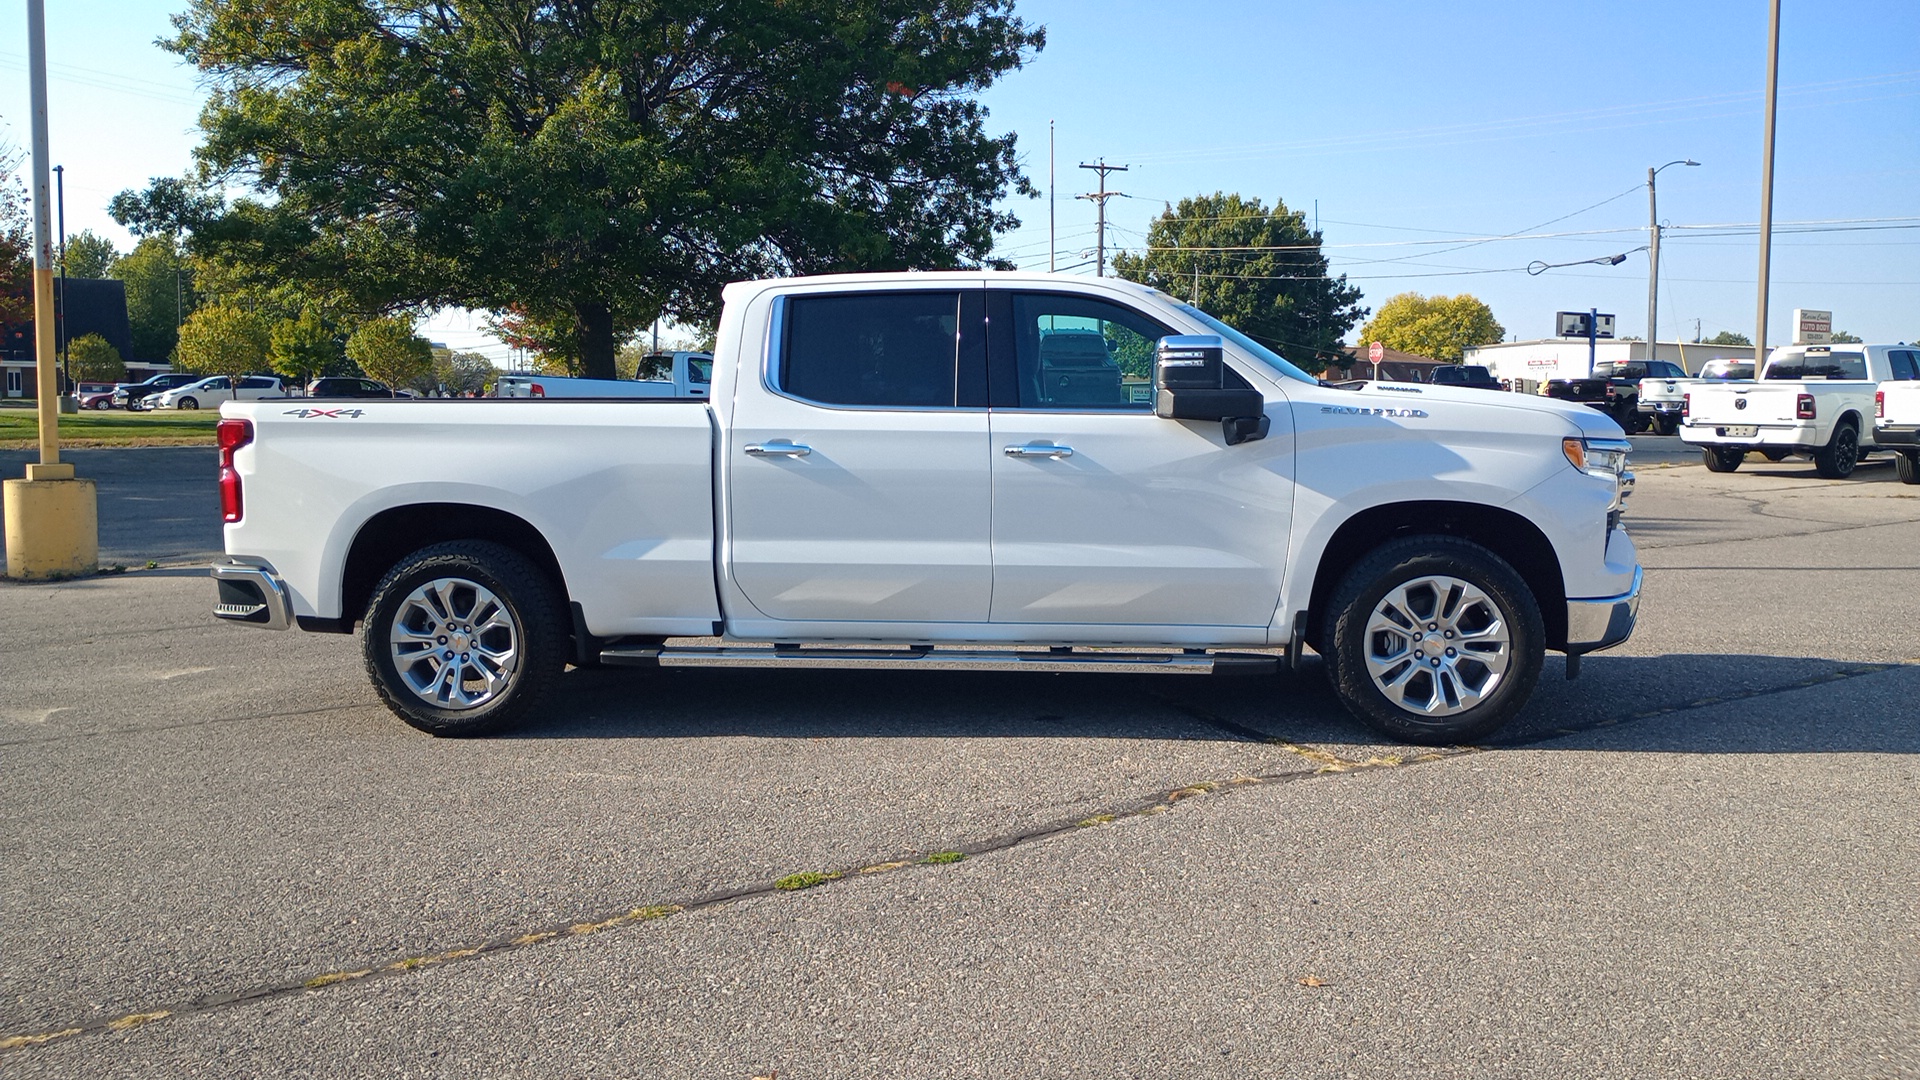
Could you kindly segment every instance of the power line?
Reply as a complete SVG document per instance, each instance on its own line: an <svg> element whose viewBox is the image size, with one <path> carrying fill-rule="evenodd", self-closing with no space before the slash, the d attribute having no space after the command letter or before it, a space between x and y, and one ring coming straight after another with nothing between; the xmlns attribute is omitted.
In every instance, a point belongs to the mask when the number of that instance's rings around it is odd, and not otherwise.
<svg viewBox="0 0 1920 1080"><path fill-rule="evenodd" d="M1129 171L1127 166L1109 166L1101 159L1094 165L1082 163L1077 167L1098 172L1100 189L1097 193L1086 193L1075 197L1092 201L1097 205L1097 250L1095 266L1097 276L1104 276L1106 215L1106 201L1113 197L1128 197L1122 192L1109 192L1106 187L1108 173Z"/></svg>

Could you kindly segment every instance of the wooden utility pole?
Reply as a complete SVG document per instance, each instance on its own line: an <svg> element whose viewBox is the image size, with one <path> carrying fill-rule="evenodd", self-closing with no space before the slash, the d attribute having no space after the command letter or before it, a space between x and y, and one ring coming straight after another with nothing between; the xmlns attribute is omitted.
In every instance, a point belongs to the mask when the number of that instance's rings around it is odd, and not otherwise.
<svg viewBox="0 0 1920 1080"><path fill-rule="evenodd" d="M1093 201L1097 207L1096 276L1104 276L1105 226L1105 206L1108 199L1114 197L1126 197L1124 193L1106 190L1107 173L1128 171L1128 166L1108 166L1102 157L1096 164L1079 164L1080 168L1096 171L1099 175L1100 190L1096 193L1082 194L1076 197Z"/></svg>

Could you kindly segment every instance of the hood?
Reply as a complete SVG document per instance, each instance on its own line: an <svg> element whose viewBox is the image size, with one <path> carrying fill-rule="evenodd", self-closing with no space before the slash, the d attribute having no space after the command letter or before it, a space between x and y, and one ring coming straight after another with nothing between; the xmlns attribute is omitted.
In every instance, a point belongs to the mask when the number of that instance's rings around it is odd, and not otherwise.
<svg viewBox="0 0 1920 1080"><path fill-rule="evenodd" d="M1367 384L1351 393L1373 405L1385 405L1390 398L1397 406L1410 406L1417 402L1442 402L1480 407L1495 411L1520 412L1536 416L1556 415L1566 420L1580 436L1592 438L1622 438L1626 433L1610 416L1584 404L1524 393L1496 393L1485 390L1439 384L1386 382Z"/></svg>

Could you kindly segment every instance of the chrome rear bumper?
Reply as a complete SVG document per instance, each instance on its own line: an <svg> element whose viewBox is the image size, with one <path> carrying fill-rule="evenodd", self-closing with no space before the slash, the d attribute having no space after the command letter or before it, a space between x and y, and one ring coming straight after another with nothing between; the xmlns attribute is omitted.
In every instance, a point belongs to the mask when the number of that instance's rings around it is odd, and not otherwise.
<svg viewBox="0 0 1920 1080"><path fill-rule="evenodd" d="M287 588L272 567L266 563L230 560L212 565L211 574L217 589L217 600L213 613L218 618L278 630L288 629L294 623Z"/></svg>
<svg viewBox="0 0 1920 1080"><path fill-rule="evenodd" d="M1567 604L1568 639L1565 651L1572 656L1608 648L1627 640L1636 625L1638 604L1644 571L1636 566L1629 592L1620 596L1595 599L1569 600Z"/></svg>

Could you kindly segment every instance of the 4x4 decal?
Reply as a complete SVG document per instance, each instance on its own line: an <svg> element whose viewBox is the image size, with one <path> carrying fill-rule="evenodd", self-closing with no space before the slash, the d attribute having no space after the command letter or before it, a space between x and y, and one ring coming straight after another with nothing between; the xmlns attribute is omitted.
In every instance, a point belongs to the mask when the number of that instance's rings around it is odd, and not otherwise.
<svg viewBox="0 0 1920 1080"><path fill-rule="evenodd" d="M302 418L322 417L327 418L358 418L364 415L364 410L357 408L340 408L330 409L300 408L286 411L282 414Z"/></svg>

